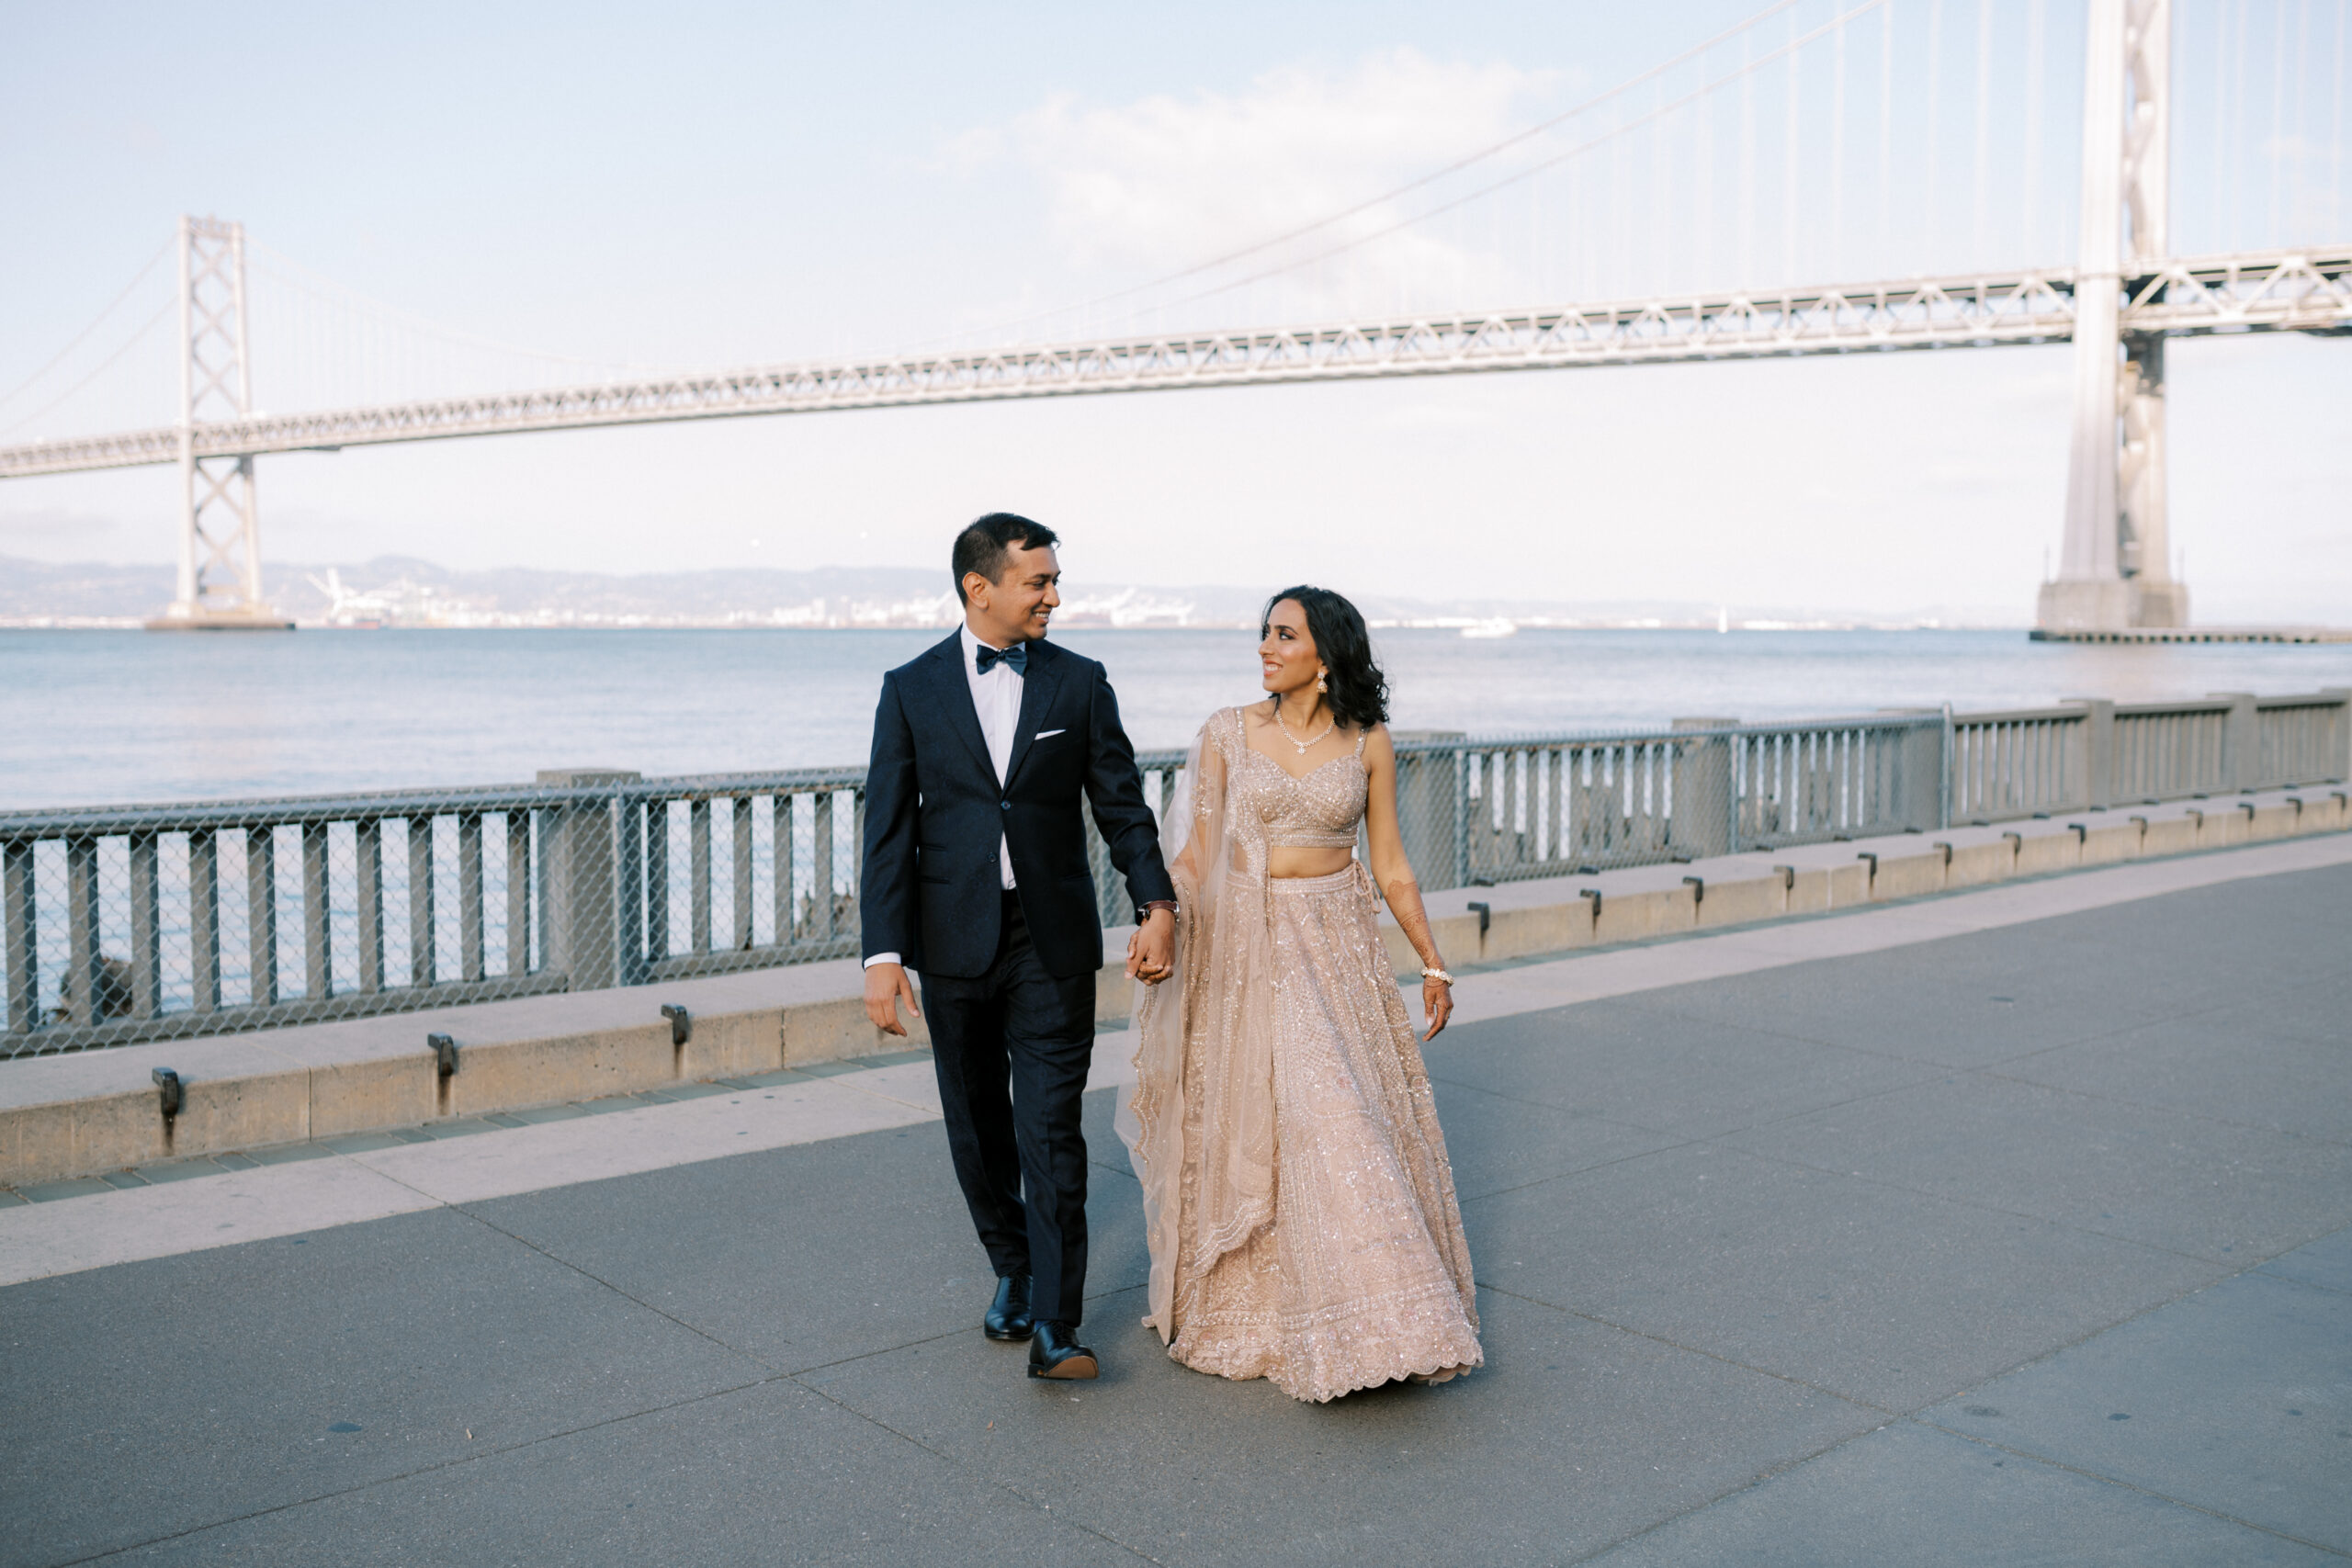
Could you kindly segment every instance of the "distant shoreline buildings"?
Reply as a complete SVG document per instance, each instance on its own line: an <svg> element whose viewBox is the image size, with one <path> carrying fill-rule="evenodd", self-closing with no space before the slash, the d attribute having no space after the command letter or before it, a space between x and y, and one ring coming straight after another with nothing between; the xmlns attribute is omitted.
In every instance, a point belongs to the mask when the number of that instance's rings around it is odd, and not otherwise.
<svg viewBox="0 0 2352 1568"><path fill-rule="evenodd" d="M300 627L316 630L945 630L960 622L960 606L936 573L912 568L720 569L632 575L533 569L451 570L414 558L389 557L360 565L281 568L265 595ZM1523 630L1704 631L2016 630L2028 625L2025 615L1939 605L1901 614L1657 602L1576 604L1500 599L1429 601L1368 593L1358 600L1374 629L1447 632L1472 639L1512 637ZM170 593L168 571L154 567L50 563L0 557L0 628L20 630L130 630ZM1245 630L1255 626L1263 591L1226 585L1166 588L1113 584L1069 592L1054 621L1061 630Z"/></svg>

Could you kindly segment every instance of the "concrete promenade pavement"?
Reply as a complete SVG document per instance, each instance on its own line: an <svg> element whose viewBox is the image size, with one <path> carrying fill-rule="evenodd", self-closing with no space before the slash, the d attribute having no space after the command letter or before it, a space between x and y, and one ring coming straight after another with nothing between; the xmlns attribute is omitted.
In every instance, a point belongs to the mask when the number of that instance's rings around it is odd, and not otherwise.
<svg viewBox="0 0 2352 1568"><path fill-rule="evenodd" d="M1112 1091L1089 1096L1098 1383L1037 1384L975 1326L989 1281L955 1191L920 1062L750 1083L694 1100L0 1211L0 1562L475 1563L2319 1563L2352 1558L2352 874L2340 844L2269 846L1465 976L1464 1022L1429 1049L1480 1283L1489 1366L1453 1385L1374 1390L1322 1407L1184 1371L1136 1324L1144 1268L1135 1186L1110 1125Z"/></svg>

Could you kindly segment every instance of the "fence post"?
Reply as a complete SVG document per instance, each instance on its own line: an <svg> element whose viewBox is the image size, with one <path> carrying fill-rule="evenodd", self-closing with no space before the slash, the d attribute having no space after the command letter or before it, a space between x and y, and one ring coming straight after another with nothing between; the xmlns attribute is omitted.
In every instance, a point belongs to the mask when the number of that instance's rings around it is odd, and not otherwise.
<svg viewBox="0 0 2352 1568"><path fill-rule="evenodd" d="M623 975L622 930L617 795L565 801L542 814L548 829L543 851L546 883L542 941L550 969L560 969L571 991L601 988L618 984ZM567 769L539 771L536 781L544 787L578 791L640 782L639 773L616 770ZM626 911L632 921L638 911Z"/></svg>
<svg viewBox="0 0 2352 1568"><path fill-rule="evenodd" d="M2232 791L2256 788L2261 784L2260 733L2256 697L2251 693L2215 693L2209 695L2232 704L2225 717L2221 775L2223 787Z"/></svg>
<svg viewBox="0 0 2352 1568"><path fill-rule="evenodd" d="M1952 825L1953 781L1958 766L1955 717L1951 705L1948 701L1940 708L1941 722L1939 738L1938 786L1938 802L1935 821L1938 830L1949 830Z"/></svg>
<svg viewBox="0 0 2352 1568"><path fill-rule="evenodd" d="M1888 739L1896 762L1891 787L1894 797L1885 803L1886 815L1904 829L1934 830L1949 827L1951 712L1946 708L1883 708L1876 712L1905 721L1905 728Z"/></svg>
<svg viewBox="0 0 2352 1568"><path fill-rule="evenodd" d="M2324 749L2327 766L2335 781L2352 780L2352 688L2322 688L2320 694L2331 700L2335 705L2327 722L2331 725L2331 739Z"/></svg>
<svg viewBox="0 0 2352 1568"><path fill-rule="evenodd" d="M1731 853L1732 793L1731 737L1720 734L1675 744L1671 778L1672 795L1667 819L1667 840L1671 848L1693 859ZM1672 731L1724 731L1736 728L1739 720L1730 717L1680 717L1671 720Z"/></svg>
<svg viewBox="0 0 2352 1568"><path fill-rule="evenodd" d="M152 831L135 831L128 837L130 916L130 1016L143 1020L157 1017L161 1011L161 912L158 835Z"/></svg>
<svg viewBox="0 0 2352 1568"><path fill-rule="evenodd" d="M2080 783L2081 805L2086 807L2105 807L2116 804L2117 780L2115 704L2110 698L2064 697L2062 702L2086 710L2075 730L2073 759Z"/></svg>
<svg viewBox="0 0 2352 1568"><path fill-rule="evenodd" d="M6 932L6 1029L11 1033L28 1033L39 1024L38 957L33 842L14 840L0 849L0 927Z"/></svg>

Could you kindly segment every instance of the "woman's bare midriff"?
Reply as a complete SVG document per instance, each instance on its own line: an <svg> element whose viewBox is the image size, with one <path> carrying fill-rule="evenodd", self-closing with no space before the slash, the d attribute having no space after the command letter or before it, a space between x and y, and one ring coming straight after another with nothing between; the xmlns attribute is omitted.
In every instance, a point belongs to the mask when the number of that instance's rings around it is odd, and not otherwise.
<svg viewBox="0 0 2352 1568"><path fill-rule="evenodd" d="M1299 846L1278 846L1268 849L1266 875L1272 879L1320 877L1345 871L1352 857L1349 849Z"/></svg>

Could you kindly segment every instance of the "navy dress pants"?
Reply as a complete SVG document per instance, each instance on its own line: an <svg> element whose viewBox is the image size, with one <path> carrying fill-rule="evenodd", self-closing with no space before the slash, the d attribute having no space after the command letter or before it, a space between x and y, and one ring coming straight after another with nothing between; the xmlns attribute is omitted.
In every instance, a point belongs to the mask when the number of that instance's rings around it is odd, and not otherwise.
<svg viewBox="0 0 2352 1568"><path fill-rule="evenodd" d="M1080 1116L1094 1038L1096 973L1056 978L1037 958L1014 894L1006 892L999 948L987 974L975 977L923 976L922 993L954 1168L981 1241L998 1277L1033 1276L1032 1311L1035 1319L1076 1325L1081 1319L1087 1257L1087 1156Z"/></svg>

